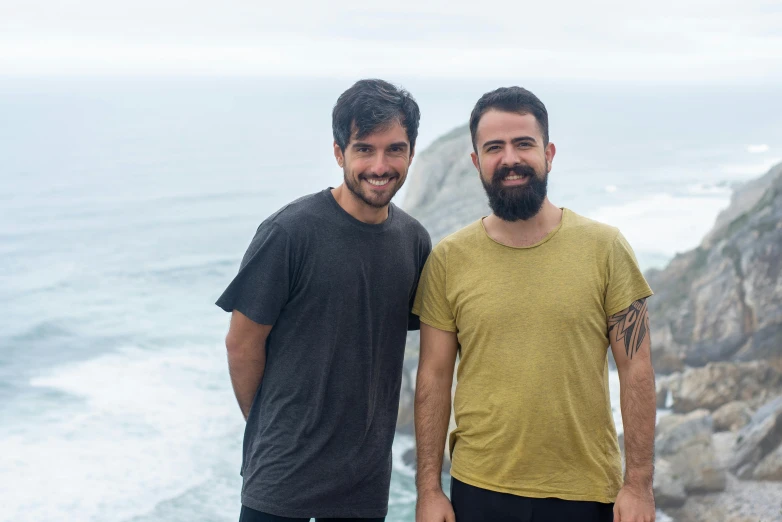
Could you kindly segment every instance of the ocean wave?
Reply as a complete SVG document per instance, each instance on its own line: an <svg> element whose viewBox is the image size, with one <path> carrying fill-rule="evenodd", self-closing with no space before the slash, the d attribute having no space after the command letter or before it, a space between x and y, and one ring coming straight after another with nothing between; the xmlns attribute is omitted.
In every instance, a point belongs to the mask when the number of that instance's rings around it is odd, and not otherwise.
<svg viewBox="0 0 782 522"><path fill-rule="evenodd" d="M125 520L148 513L160 503L178 496L210 479L209 469L214 463L238 457L225 451L226 440L240 439L244 425L237 411L225 370L222 350L212 346L186 346L160 351L145 350L132 346L78 363L60 366L30 380L30 386L55 390L78 400L43 409L32 421L16 422L15 435L6 435L0 441L7 459L0 471L0 489L9 493L0 520L78 520L82 521ZM41 500L40 491L46 491L45 501Z"/></svg>
<svg viewBox="0 0 782 522"><path fill-rule="evenodd" d="M75 335L73 331L63 325L61 321L55 320L44 320L34 324L23 332L10 337L10 342L16 344L26 344L32 342L40 342L54 339L71 338Z"/></svg>
<svg viewBox="0 0 782 522"><path fill-rule="evenodd" d="M614 206L604 206L589 214L590 218L618 227L635 250L660 253L671 257L677 253L694 248L713 226L719 212L728 206L731 196L727 191L720 197L677 196L667 193L660 193L648 195L637 200Z"/></svg>
<svg viewBox="0 0 782 522"><path fill-rule="evenodd" d="M127 270L113 273L114 275L134 277L166 277L182 275L223 275L227 270L235 271L239 268L240 259L235 256L181 256L154 263L150 263L136 270Z"/></svg>

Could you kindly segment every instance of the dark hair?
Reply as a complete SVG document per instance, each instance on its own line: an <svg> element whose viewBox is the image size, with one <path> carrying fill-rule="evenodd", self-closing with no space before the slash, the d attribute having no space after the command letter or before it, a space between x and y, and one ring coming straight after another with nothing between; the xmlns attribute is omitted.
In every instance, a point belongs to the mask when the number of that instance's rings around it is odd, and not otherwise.
<svg viewBox="0 0 782 522"><path fill-rule="evenodd" d="M408 91L397 88L389 82L377 79L365 79L359 81L340 95L333 109L332 116L332 127L334 139L343 153L355 129L358 139L362 139L373 132L384 128L397 121L405 128L411 149L414 150L420 117L420 111L417 103Z"/></svg>
<svg viewBox="0 0 782 522"><path fill-rule="evenodd" d="M522 114L532 114L537 121L543 137L544 147L549 143L548 126L548 115L545 105L531 92L521 87L515 86L511 87L502 87L484 94L477 102L471 114L469 123L473 147L477 153L476 138L477 128L480 120L484 113L492 109L507 112L512 112Z"/></svg>

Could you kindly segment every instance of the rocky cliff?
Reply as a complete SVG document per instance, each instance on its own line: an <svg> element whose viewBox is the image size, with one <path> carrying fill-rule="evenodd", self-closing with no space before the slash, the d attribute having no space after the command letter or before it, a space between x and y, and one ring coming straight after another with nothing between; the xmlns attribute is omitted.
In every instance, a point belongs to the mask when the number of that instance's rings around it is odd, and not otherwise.
<svg viewBox="0 0 782 522"><path fill-rule="evenodd" d="M782 165L778 165L763 177L737 190L733 196L731 205L720 215L714 228L697 248L676 256L665 269L649 271L646 276L656 295L649 301L655 367L659 373L668 373L690 366L702 366L712 361L742 361L776 359L782 356L782 216Z"/></svg>

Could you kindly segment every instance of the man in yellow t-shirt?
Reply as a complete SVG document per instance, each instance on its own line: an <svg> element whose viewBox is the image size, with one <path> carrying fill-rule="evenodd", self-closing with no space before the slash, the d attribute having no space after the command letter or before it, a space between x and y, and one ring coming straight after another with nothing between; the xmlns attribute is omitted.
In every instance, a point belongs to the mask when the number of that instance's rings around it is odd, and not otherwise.
<svg viewBox="0 0 782 522"><path fill-rule="evenodd" d="M547 180L556 149L548 139L547 108L531 92L515 86L486 93L477 103L469 120L474 148L472 159L488 195L492 214L443 239L432 252L423 271L413 310L421 319L421 349L417 381L415 418L418 453L418 493L417 522L582 521L652 522L655 512L652 490L655 399L646 298L653 294L640 271L631 248L618 230L554 205L547 199ZM609 397L607 351L610 344L621 381L621 406L625 438L626 468L624 478ZM451 502L442 491L440 473L450 413L452 376L458 351L460 356L453 407L457 424L448 441L452 460Z"/></svg>

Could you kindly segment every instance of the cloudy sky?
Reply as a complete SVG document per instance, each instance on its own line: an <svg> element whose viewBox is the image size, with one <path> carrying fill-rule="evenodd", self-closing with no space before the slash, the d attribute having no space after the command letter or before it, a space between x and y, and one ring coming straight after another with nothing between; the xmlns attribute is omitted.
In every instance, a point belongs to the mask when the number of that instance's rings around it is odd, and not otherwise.
<svg viewBox="0 0 782 522"><path fill-rule="evenodd" d="M539 79L676 83L741 83L782 84L782 0L656 0L651 2L556 0L525 2L498 0L481 1L401 0L382 2L328 0L223 0L0 0L0 74L197 74L352 77L384 74L443 77L501 77L524 72Z"/></svg>

